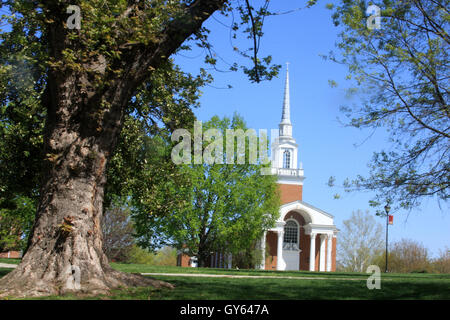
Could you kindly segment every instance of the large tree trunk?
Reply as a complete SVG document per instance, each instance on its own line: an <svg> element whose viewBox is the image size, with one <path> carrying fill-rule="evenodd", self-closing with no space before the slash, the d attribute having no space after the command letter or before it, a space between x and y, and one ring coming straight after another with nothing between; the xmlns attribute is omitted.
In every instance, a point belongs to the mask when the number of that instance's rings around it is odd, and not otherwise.
<svg viewBox="0 0 450 320"><path fill-rule="evenodd" d="M0 296L24 296L57 295L72 292L96 294L106 293L112 288L123 286L163 286L170 287L172 285L133 274L126 274L111 269L102 248L101 220L103 212L103 199L106 180L106 167L120 132L123 117L121 104L126 104L129 94L126 90L114 90L114 95L89 99L87 104L75 90L71 90L83 77L79 75L60 80L54 74L50 79L45 101L49 114L44 142L47 156L44 172L45 178L35 222L26 253L16 269L0 280ZM99 108L100 101L110 101L109 107L104 109Z"/></svg>
<svg viewBox="0 0 450 320"><path fill-rule="evenodd" d="M206 245L207 239L204 235L205 232L203 230L200 234L200 240L197 254L198 264L199 267L205 267L210 259L211 255L211 251L209 247Z"/></svg>
<svg viewBox="0 0 450 320"><path fill-rule="evenodd" d="M199 252L198 256L197 254L198 263L198 267L206 267L209 256L210 257L209 255L205 253L201 253Z"/></svg>

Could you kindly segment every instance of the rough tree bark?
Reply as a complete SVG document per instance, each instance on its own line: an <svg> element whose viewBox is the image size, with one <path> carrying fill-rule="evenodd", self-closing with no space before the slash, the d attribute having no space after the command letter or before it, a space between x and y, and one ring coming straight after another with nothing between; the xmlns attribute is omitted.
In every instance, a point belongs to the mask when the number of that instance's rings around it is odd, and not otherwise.
<svg viewBox="0 0 450 320"><path fill-rule="evenodd" d="M158 40L147 45L137 45L123 52L122 60L110 62L101 56L96 56L84 66L86 70L95 70L111 83L101 92L93 86L89 71L63 71L50 69L43 101L48 111L44 143L47 156L44 172L45 179L41 191L41 197L27 251L18 267L0 280L0 296L30 296L57 295L71 292L93 294L108 293L110 289L122 286L140 286L173 287L169 284L134 274L121 273L112 269L102 249L101 219L103 211L103 199L106 180L105 170L121 130L125 109L138 86L146 79L151 71L155 69L181 45L185 39L198 30L206 19L227 1L221 0L199 0L186 7L186 14L168 25ZM51 56L58 60L63 50L73 44L67 39L67 30L58 26L49 26L47 35ZM121 79L107 73L106 63L121 63L124 71Z"/></svg>

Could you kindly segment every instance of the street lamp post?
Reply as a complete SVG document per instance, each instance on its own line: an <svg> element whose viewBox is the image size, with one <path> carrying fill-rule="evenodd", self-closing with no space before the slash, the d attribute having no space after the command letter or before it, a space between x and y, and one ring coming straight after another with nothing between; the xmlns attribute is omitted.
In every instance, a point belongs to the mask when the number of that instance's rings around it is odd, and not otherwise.
<svg viewBox="0 0 450 320"><path fill-rule="evenodd" d="M384 208L386 213L386 260L385 269L385 273L387 273L388 267L388 234L389 216L389 212L390 210L389 201L385 206Z"/></svg>

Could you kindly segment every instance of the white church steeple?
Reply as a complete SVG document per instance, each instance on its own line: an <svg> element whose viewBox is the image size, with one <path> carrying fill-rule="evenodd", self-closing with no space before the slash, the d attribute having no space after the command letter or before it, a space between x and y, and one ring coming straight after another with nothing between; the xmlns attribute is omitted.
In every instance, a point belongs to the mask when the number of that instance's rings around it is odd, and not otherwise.
<svg viewBox="0 0 450 320"><path fill-rule="evenodd" d="M288 67L289 63L287 63L286 77L285 82L284 98L283 102L282 115L281 123L279 125L279 135L281 136L285 136L292 137L292 125L290 119L290 98L289 77L289 71Z"/></svg>
<svg viewBox="0 0 450 320"><path fill-rule="evenodd" d="M298 156L298 146L292 135L292 125L290 117L291 108L290 103L290 95L289 72L287 65L284 93L281 122L279 124L279 136L272 144L272 167L273 169L279 177L278 183L287 184L301 185L304 178L303 173L303 168L299 167Z"/></svg>

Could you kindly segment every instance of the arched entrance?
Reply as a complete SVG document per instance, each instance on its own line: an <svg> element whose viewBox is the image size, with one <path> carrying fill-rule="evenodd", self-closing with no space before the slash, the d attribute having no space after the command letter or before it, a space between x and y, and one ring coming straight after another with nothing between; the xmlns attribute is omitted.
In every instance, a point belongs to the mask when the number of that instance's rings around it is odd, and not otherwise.
<svg viewBox="0 0 450 320"><path fill-rule="evenodd" d="M300 236L300 227L298 223L295 219L287 219L284 227L283 248L283 256L286 266L285 270L299 270L299 264L300 242L299 244Z"/></svg>

